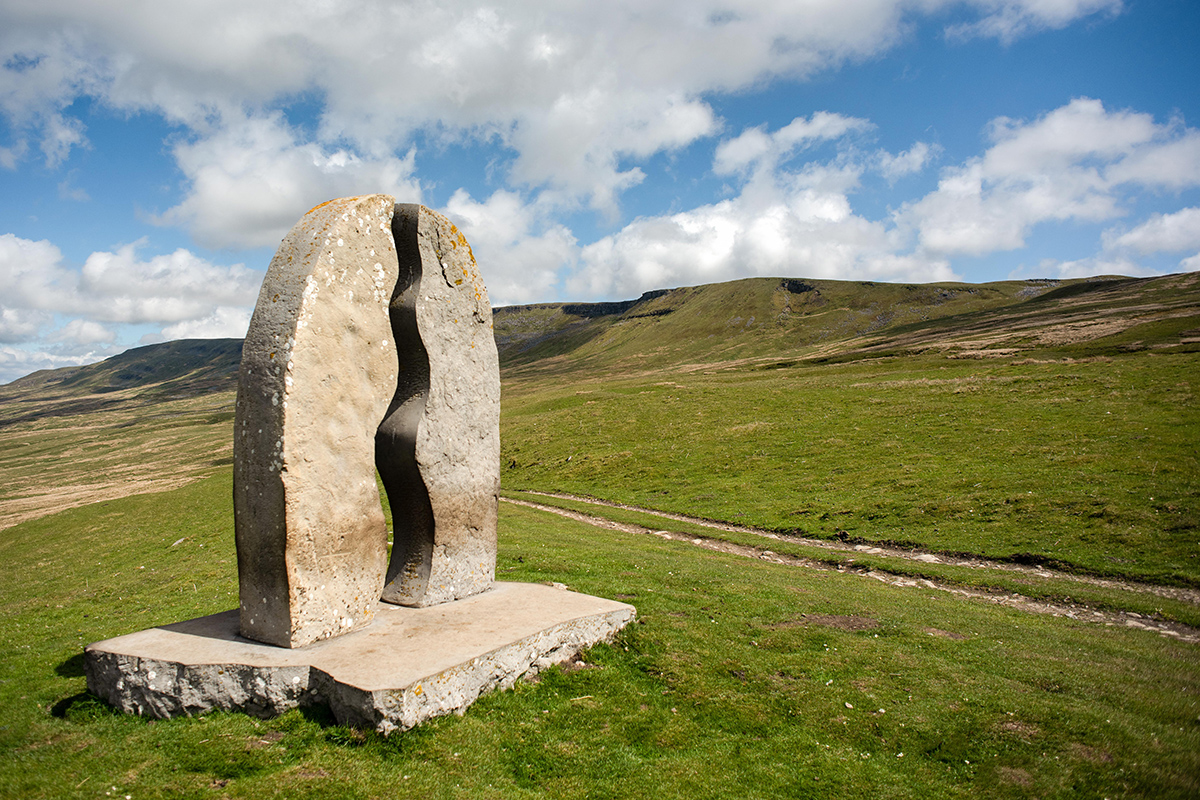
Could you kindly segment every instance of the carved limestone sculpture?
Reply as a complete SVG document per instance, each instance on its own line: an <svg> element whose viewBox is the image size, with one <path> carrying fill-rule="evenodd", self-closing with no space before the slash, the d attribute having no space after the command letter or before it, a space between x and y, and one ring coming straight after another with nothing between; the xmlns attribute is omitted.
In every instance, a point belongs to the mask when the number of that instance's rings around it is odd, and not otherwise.
<svg viewBox="0 0 1200 800"><path fill-rule="evenodd" d="M378 600L424 607L475 594L490 587L494 578L499 477L499 376L488 297L466 239L443 216L418 205L397 205L389 195L372 195L331 201L309 211L284 239L267 272L245 342L235 415L234 498L242 636L292 648L352 631L370 622ZM386 531L375 474L377 465L393 511L394 545L388 565Z"/></svg>

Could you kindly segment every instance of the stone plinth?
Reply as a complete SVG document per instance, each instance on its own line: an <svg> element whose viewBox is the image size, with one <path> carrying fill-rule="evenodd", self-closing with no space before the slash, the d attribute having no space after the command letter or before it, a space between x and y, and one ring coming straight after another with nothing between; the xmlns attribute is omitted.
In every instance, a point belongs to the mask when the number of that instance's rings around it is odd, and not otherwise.
<svg viewBox="0 0 1200 800"><path fill-rule="evenodd" d="M93 643L84 651L88 689L123 711L156 718L200 714L213 709L238 710L266 718L300 706L328 705L339 723L389 732L409 728L431 717L463 710L483 693L571 658L582 649L610 638L636 614L633 606L543 585L500 582L481 594L423 609L377 603L372 624L347 634L292 650L252 641L239 635L238 611L230 611Z"/></svg>

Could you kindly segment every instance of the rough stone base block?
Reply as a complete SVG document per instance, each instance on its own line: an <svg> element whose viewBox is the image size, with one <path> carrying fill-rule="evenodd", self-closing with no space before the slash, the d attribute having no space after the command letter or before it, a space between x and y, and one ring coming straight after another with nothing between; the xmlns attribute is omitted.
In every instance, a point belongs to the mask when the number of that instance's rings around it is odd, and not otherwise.
<svg viewBox="0 0 1200 800"><path fill-rule="evenodd" d="M328 705L339 723L387 732L410 728L431 717L461 711L487 690L510 687L516 680L567 660L588 646L608 639L632 620L637 611L630 605L543 585L500 582L484 593L426 609L379 604L372 625L343 636L291 650L241 638L237 609L93 643L84 651L88 690L125 712L159 718L203 713L212 709L238 710L261 717L273 716L299 706Z"/></svg>

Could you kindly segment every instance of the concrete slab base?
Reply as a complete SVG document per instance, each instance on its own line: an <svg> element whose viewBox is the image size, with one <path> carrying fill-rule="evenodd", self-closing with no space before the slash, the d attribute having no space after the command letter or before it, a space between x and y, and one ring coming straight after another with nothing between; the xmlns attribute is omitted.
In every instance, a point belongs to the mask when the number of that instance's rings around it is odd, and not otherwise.
<svg viewBox="0 0 1200 800"><path fill-rule="evenodd" d="M380 603L370 627L293 650L260 643L240 637L237 609L93 643L84 650L88 690L126 712L158 718L203 713L212 709L237 710L266 718L300 706L328 705L339 723L384 732L408 729L431 717L461 711L489 689L509 687L518 679L567 660L590 645L607 640L632 620L637 611L630 605L544 585L500 582L482 594L429 608L409 608Z"/></svg>

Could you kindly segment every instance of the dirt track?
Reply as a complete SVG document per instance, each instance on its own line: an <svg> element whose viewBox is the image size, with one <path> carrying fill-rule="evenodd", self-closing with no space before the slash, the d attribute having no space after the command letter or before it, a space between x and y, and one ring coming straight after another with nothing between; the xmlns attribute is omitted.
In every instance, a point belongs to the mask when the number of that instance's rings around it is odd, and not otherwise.
<svg viewBox="0 0 1200 800"><path fill-rule="evenodd" d="M539 503L504 497L505 502L553 513L597 527L637 534L653 535L667 540L687 543L704 549L791 566L860 575L897 587L925 588L999 604L1035 613L1047 614L1100 624L1149 630L1190 643L1200 643L1200 628L1125 611L1101 610L1082 604L1052 603L1013 593L994 592L905 576L850 565L836 566L824 561L776 553L768 549L735 544L724 540L665 530L656 530ZM770 540L784 541L845 552L862 552L906 559L917 562L936 563L1020 572L1046 578L1063 578L1089 584L1152 594L1200 605L1200 591L1094 578L1057 571L974 558L965 559L911 550L850 545L822 540L782 536L764 531L571 495L528 492L532 494L628 510L724 531L754 534Z"/></svg>

